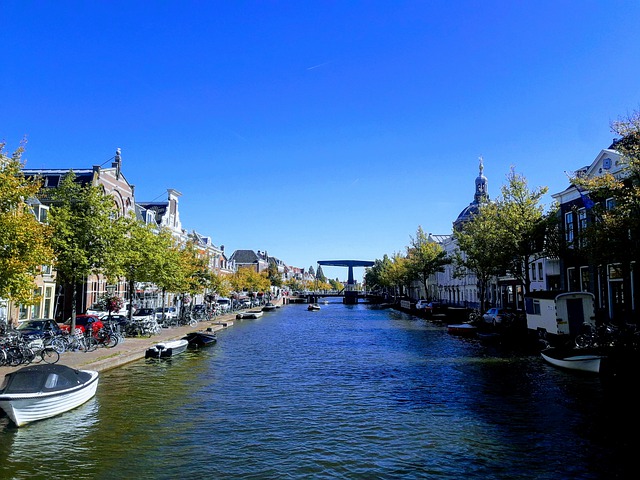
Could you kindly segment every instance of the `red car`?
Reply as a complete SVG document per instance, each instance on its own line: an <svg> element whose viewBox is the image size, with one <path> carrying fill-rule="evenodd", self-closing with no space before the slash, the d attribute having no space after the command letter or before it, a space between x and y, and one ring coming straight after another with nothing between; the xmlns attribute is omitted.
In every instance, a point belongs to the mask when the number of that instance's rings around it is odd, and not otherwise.
<svg viewBox="0 0 640 480"><path fill-rule="evenodd" d="M80 329L84 334L87 324L91 324L92 332L95 333L105 325L103 323L97 315L76 315L76 329ZM62 324L60 324L60 328L65 332L69 332L71 324L71 317L67 321Z"/></svg>

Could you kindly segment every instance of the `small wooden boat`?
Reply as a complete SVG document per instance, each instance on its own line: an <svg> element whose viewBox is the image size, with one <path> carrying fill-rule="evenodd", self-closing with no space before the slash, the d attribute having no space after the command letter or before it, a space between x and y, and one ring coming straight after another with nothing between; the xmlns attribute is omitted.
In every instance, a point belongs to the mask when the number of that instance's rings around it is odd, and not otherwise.
<svg viewBox="0 0 640 480"><path fill-rule="evenodd" d="M476 336L477 331L477 327L467 323L460 324L452 324L447 326L448 333L462 336L471 337Z"/></svg>
<svg viewBox="0 0 640 480"><path fill-rule="evenodd" d="M262 311L272 311L276 309L277 307L276 305L270 302L268 302L262 307Z"/></svg>
<svg viewBox="0 0 640 480"><path fill-rule="evenodd" d="M310 303L307 309L310 311L315 311L320 310L321 307L316 303L312 303L311 305Z"/></svg>
<svg viewBox="0 0 640 480"><path fill-rule="evenodd" d="M217 337L215 332L209 328L203 331L196 331L190 332L183 338L188 341L188 346L192 348L202 348L213 344L217 342Z"/></svg>
<svg viewBox="0 0 640 480"><path fill-rule="evenodd" d="M0 390L0 408L5 411L9 418L19 427L31 422L52 417L73 409L83 404L95 396L98 383L99 372L91 370L77 370L67 366L58 364L45 364L26 367L6 375Z"/></svg>
<svg viewBox="0 0 640 480"><path fill-rule="evenodd" d="M602 361L606 356L587 349L581 349L577 348L565 349L557 347L548 347L540 352L543 359L552 365L565 369L593 373L600 373Z"/></svg>
<svg viewBox="0 0 640 480"><path fill-rule="evenodd" d="M184 352L189 344L189 342L183 338L181 339L173 340L159 343L147 349L145 353L145 358L169 358Z"/></svg>
<svg viewBox="0 0 640 480"><path fill-rule="evenodd" d="M264 313L260 310L248 310L250 311L242 312L238 313L236 316L237 319L255 319L260 318L263 314Z"/></svg>

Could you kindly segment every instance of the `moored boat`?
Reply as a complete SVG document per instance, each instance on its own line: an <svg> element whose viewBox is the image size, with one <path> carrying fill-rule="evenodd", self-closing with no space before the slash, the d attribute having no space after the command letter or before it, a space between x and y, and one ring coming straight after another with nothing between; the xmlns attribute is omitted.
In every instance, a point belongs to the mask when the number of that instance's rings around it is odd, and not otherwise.
<svg viewBox="0 0 640 480"><path fill-rule="evenodd" d="M276 305L270 302L268 302L262 307L262 311L272 311L276 309L277 307Z"/></svg>
<svg viewBox="0 0 640 480"><path fill-rule="evenodd" d="M260 318L263 314L264 313L260 310L248 310L250 311L242 312L238 313L236 316L237 319L255 319Z"/></svg>
<svg viewBox="0 0 640 480"><path fill-rule="evenodd" d="M217 337L215 332L209 329L202 331L196 331L190 332L183 338L188 341L188 346L194 348L200 348L208 346L213 344L217 342Z"/></svg>
<svg viewBox="0 0 640 480"><path fill-rule="evenodd" d="M173 340L159 343L147 349L145 353L145 358L169 358L179 354L185 351L189 343L186 339L182 338L182 339Z"/></svg>
<svg viewBox="0 0 640 480"><path fill-rule="evenodd" d="M552 365L565 369L570 370L594 373L600 373L602 362L606 356L590 350L577 348L565 349L557 347L549 347L540 352L543 359Z"/></svg>
<svg viewBox="0 0 640 480"><path fill-rule="evenodd" d="M10 419L19 427L28 423L52 417L73 409L83 404L95 396L98 383L99 372L91 370L77 370L67 366L58 364L45 364L26 367L6 375L0 390L0 408L5 411Z"/></svg>
<svg viewBox="0 0 640 480"><path fill-rule="evenodd" d="M461 324L452 324L447 326L448 333L463 336L476 336L477 331L477 327L467 323L463 323Z"/></svg>

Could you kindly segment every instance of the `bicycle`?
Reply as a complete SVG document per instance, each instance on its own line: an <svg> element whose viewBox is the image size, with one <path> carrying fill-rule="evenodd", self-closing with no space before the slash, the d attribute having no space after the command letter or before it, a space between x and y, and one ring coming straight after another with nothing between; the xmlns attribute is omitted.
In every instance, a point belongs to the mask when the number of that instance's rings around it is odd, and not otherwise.
<svg viewBox="0 0 640 480"><path fill-rule="evenodd" d="M482 319L482 315L480 310L478 309L474 309L469 313L468 318L468 320L473 322L478 321Z"/></svg>
<svg viewBox="0 0 640 480"><path fill-rule="evenodd" d="M45 345L43 339L36 339L29 342L27 346L31 351L33 355L29 357L30 362L38 363L42 361L49 364L54 364L58 362L60 358L60 353L53 348Z"/></svg>

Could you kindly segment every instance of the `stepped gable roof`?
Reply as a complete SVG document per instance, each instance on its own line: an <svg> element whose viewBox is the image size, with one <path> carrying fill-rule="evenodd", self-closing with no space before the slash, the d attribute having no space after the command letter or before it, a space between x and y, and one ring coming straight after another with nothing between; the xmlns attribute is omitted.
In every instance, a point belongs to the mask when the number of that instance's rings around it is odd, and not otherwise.
<svg viewBox="0 0 640 480"><path fill-rule="evenodd" d="M453 223L453 226L456 230L462 227L463 224L470 220L472 216L478 213L480 204L489 200L488 191L488 183L487 179L483 174L484 167L482 155L479 159L479 174L475 180L475 189L474 200L466 207L462 211Z"/></svg>

